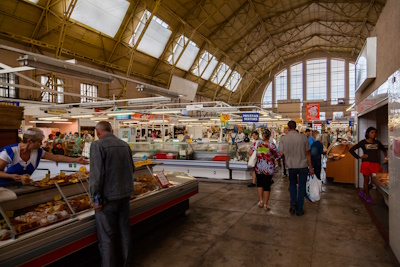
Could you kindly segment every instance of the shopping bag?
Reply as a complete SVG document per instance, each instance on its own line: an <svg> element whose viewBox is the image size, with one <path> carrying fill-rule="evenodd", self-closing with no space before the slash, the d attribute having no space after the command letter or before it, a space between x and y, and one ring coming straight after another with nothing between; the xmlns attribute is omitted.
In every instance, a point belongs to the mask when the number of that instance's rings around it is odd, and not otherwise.
<svg viewBox="0 0 400 267"><path fill-rule="evenodd" d="M254 167L255 167L257 160L257 152L256 149L250 157L248 162L248 166L253 168Z"/></svg>
<svg viewBox="0 0 400 267"><path fill-rule="evenodd" d="M255 147L255 148L252 155L250 157L248 163L248 167L254 168L256 164L257 160L257 152L258 142L256 142Z"/></svg>
<svg viewBox="0 0 400 267"><path fill-rule="evenodd" d="M323 155L321 159L321 164L322 168L326 168L327 158L327 157Z"/></svg>
<svg viewBox="0 0 400 267"><path fill-rule="evenodd" d="M326 173L324 168L321 168L321 172L320 177L322 184L326 184L327 182L326 177Z"/></svg>
<svg viewBox="0 0 400 267"><path fill-rule="evenodd" d="M309 175L307 178L306 189L306 198L311 202L315 202L320 200L320 194L322 189L322 185L320 180L313 175Z"/></svg>

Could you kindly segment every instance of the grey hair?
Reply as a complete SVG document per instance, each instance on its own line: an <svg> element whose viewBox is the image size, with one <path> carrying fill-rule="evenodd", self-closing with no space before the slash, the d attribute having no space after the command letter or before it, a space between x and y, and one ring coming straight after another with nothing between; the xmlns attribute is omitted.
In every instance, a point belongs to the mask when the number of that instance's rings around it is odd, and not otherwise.
<svg viewBox="0 0 400 267"><path fill-rule="evenodd" d="M44 137L45 137L43 132L41 129L34 127L32 127L25 131L25 132L23 135L23 143L27 143L28 140L30 140L33 142L42 141Z"/></svg>
<svg viewBox="0 0 400 267"><path fill-rule="evenodd" d="M98 123L97 124L95 128L99 131L102 132L107 132L111 133L112 131L112 127L110 123L106 121L101 121Z"/></svg>

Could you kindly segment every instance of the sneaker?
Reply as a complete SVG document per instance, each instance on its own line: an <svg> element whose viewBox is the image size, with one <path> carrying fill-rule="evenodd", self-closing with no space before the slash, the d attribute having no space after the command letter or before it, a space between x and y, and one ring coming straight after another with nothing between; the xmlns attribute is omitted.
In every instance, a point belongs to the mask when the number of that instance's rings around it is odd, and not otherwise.
<svg viewBox="0 0 400 267"><path fill-rule="evenodd" d="M359 190L358 196L359 195L363 200L367 201L366 197L363 190Z"/></svg>
<svg viewBox="0 0 400 267"><path fill-rule="evenodd" d="M371 197L369 196L365 196L367 203L369 203L371 205L375 205L375 204Z"/></svg>
<svg viewBox="0 0 400 267"><path fill-rule="evenodd" d="M292 215L294 215L296 212L296 205L291 205L290 210L289 210Z"/></svg>
<svg viewBox="0 0 400 267"><path fill-rule="evenodd" d="M303 210L299 213L300 212L296 212L296 216L303 216L304 214L304 210Z"/></svg>
<svg viewBox="0 0 400 267"><path fill-rule="evenodd" d="M255 187L257 185L253 183L250 184L246 187Z"/></svg>
<svg viewBox="0 0 400 267"><path fill-rule="evenodd" d="M259 201L257 205L258 205L259 208L262 208L263 206L263 201Z"/></svg>
<svg viewBox="0 0 400 267"><path fill-rule="evenodd" d="M283 174L282 176L283 178L288 177L287 174Z"/></svg>

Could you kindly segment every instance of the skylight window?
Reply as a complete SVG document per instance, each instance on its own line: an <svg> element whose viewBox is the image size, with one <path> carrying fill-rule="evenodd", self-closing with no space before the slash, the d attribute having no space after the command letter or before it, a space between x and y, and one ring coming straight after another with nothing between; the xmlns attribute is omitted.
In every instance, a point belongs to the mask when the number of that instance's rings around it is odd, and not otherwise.
<svg viewBox="0 0 400 267"><path fill-rule="evenodd" d="M232 71L229 67L229 66L224 63L221 63L217 71L211 81L216 84L223 86L227 80L229 76Z"/></svg>
<svg viewBox="0 0 400 267"><path fill-rule="evenodd" d="M150 23L137 48L140 51L150 55L156 58L160 57L172 33L169 29L169 25L154 15ZM134 46L138 40L145 27L145 25L151 14L150 12L146 10L143 15L138 25L135 30L133 35L129 43L132 46Z"/></svg>
<svg viewBox="0 0 400 267"><path fill-rule="evenodd" d="M25 1L31 2L35 4L36 4L40 1L38 0L27 0Z"/></svg>
<svg viewBox="0 0 400 267"><path fill-rule="evenodd" d="M202 76L200 77L204 79L207 80L211 77L213 71L217 65L218 63L217 59L213 55L206 51L204 51L204 52L199 60L199 63L198 63L193 71L193 74L197 76Z"/></svg>
<svg viewBox="0 0 400 267"><path fill-rule="evenodd" d="M225 88L233 92L235 92L237 88L240 83L242 78L240 74L238 72L234 71L227 83L225 84Z"/></svg>
<svg viewBox="0 0 400 267"><path fill-rule="evenodd" d="M176 65L177 67L187 71L192 66L194 61L196 57L199 52L199 49L195 43L191 41L186 37L182 35L181 35L178 41L173 50L173 52L169 57L168 59L169 63L173 65L178 58L179 60ZM187 44L186 48L184 51L183 50L185 46Z"/></svg>
<svg viewBox="0 0 400 267"><path fill-rule="evenodd" d="M118 31L128 9L130 4L127 0L80 0L76 2L76 5L71 15L71 19L72 19L88 26L109 36L114 37L117 32Z"/></svg>

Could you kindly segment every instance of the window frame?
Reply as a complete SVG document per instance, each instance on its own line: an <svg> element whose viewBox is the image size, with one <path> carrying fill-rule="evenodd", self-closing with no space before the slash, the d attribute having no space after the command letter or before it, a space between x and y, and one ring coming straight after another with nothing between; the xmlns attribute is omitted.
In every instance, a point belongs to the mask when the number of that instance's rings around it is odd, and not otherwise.
<svg viewBox="0 0 400 267"><path fill-rule="evenodd" d="M328 59L326 58L314 58L316 59L312 59L306 60L306 91L307 89L306 95L306 99L307 101L320 100L327 101L328 77L327 79L328 73L328 66L327 68L328 63ZM309 76L310 78L309 64L307 63L314 61L321 61L324 60L325 62L325 73L318 73L321 74L325 74L325 79L321 79L315 80L310 81ZM325 91L323 93L322 89L320 92L316 93L314 90L314 88L318 88L315 86L309 86L309 82L317 83L321 84L321 82L325 82L324 87ZM313 88L312 94L308 92L310 92L310 88ZM315 67L316 70L320 69L319 67ZM318 96L321 96L322 94L322 98ZM309 97L312 95L313 97ZM315 72L314 75L312 76L315 76ZM315 96L316 94L318 97Z"/></svg>

